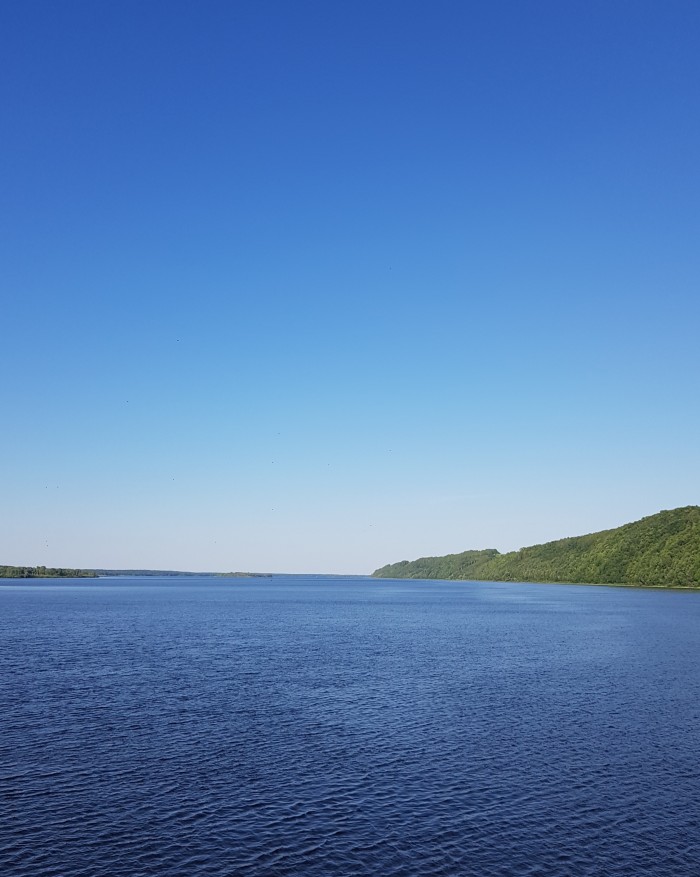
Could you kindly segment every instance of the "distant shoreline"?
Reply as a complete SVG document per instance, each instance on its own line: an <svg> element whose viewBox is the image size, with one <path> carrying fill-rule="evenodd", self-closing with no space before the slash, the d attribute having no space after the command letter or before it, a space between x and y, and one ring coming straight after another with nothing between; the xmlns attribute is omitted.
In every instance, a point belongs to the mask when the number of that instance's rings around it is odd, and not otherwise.
<svg viewBox="0 0 700 877"><path fill-rule="evenodd" d="M410 582L424 582L430 584L434 583L480 585L495 585L499 584L514 585L559 586L594 587L621 588L639 590L646 590L692 592L700 592L700 585L657 585L633 583L607 582L553 581L500 580L492 579L462 579L403 577L392 578L387 576L375 576L373 574L368 577L378 581L403 583Z"/></svg>
<svg viewBox="0 0 700 877"><path fill-rule="evenodd" d="M272 577L271 573L241 572L198 572L163 570L124 570L90 569L17 566L0 565L0 579L16 580L41 579L81 578L92 579L105 578L136 577L147 578L151 577L172 578L204 577L259 578Z"/></svg>
<svg viewBox="0 0 700 877"><path fill-rule="evenodd" d="M157 575L151 574L122 574L116 575L82 575L78 576L62 575L0 576L0 582L10 584L21 584L34 581L61 581L80 578L86 585L104 580L127 579L141 579L145 583L150 579L162 578L171 579L183 579L202 578L215 580L226 579L312 578L317 579L349 578L370 579L378 584L382 582L439 584L486 585L515 585L597 587L653 591L700 592L700 585L661 585L617 582L535 581L426 578L412 577L408 578L376 577L371 575L333 574L326 576L322 574L294 574L272 573L265 574L251 573L234 574L220 573L192 573Z"/></svg>

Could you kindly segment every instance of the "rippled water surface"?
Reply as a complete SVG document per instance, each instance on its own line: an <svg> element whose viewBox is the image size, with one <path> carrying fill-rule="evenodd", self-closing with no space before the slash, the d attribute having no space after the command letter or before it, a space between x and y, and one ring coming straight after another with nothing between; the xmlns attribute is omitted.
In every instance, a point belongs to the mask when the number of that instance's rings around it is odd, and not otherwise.
<svg viewBox="0 0 700 877"><path fill-rule="evenodd" d="M5 877L111 877L223 875L548 875L700 875L700 594L589 587L409 582L283 577L257 580L112 580L0 585L0 873Z"/></svg>

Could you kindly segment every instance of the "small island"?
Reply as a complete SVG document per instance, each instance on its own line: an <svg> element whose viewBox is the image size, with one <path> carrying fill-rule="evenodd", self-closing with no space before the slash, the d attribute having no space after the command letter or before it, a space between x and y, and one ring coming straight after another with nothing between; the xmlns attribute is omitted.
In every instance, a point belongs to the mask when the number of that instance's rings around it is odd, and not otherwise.
<svg viewBox="0 0 700 877"><path fill-rule="evenodd" d="M495 549L477 550L437 557L425 557L412 561L403 560L377 569L372 575L378 578L393 578L593 584L612 584L647 587L700 588L700 506L688 506L659 513L614 529L554 541L502 554Z"/></svg>
<svg viewBox="0 0 700 877"><path fill-rule="evenodd" d="M214 574L216 577L231 578L271 578L273 574L269 573L246 572L238 571L236 572L223 572Z"/></svg>

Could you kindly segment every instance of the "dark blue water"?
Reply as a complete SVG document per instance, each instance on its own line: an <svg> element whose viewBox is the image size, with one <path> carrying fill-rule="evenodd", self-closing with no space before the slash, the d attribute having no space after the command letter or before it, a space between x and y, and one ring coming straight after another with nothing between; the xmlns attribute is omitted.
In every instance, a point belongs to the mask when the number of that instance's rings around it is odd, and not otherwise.
<svg viewBox="0 0 700 877"><path fill-rule="evenodd" d="M589 587L277 578L270 580L136 580L0 585L0 875L76 877L326 875L661 875L700 875L700 594Z"/></svg>

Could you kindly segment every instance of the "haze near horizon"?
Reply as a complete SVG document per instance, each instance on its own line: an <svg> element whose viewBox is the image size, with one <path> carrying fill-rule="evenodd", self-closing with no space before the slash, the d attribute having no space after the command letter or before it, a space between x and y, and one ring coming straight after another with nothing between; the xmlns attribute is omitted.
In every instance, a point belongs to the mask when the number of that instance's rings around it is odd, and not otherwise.
<svg viewBox="0 0 700 877"><path fill-rule="evenodd" d="M364 573L399 559L491 548L503 551L621 525L667 508L698 504L699 263L700 7L690 3L553 3L139 3L29 2L0 8L3 192L0 277L3 285L2 405L8 419L0 437L3 500L0 564L82 567Z"/></svg>

